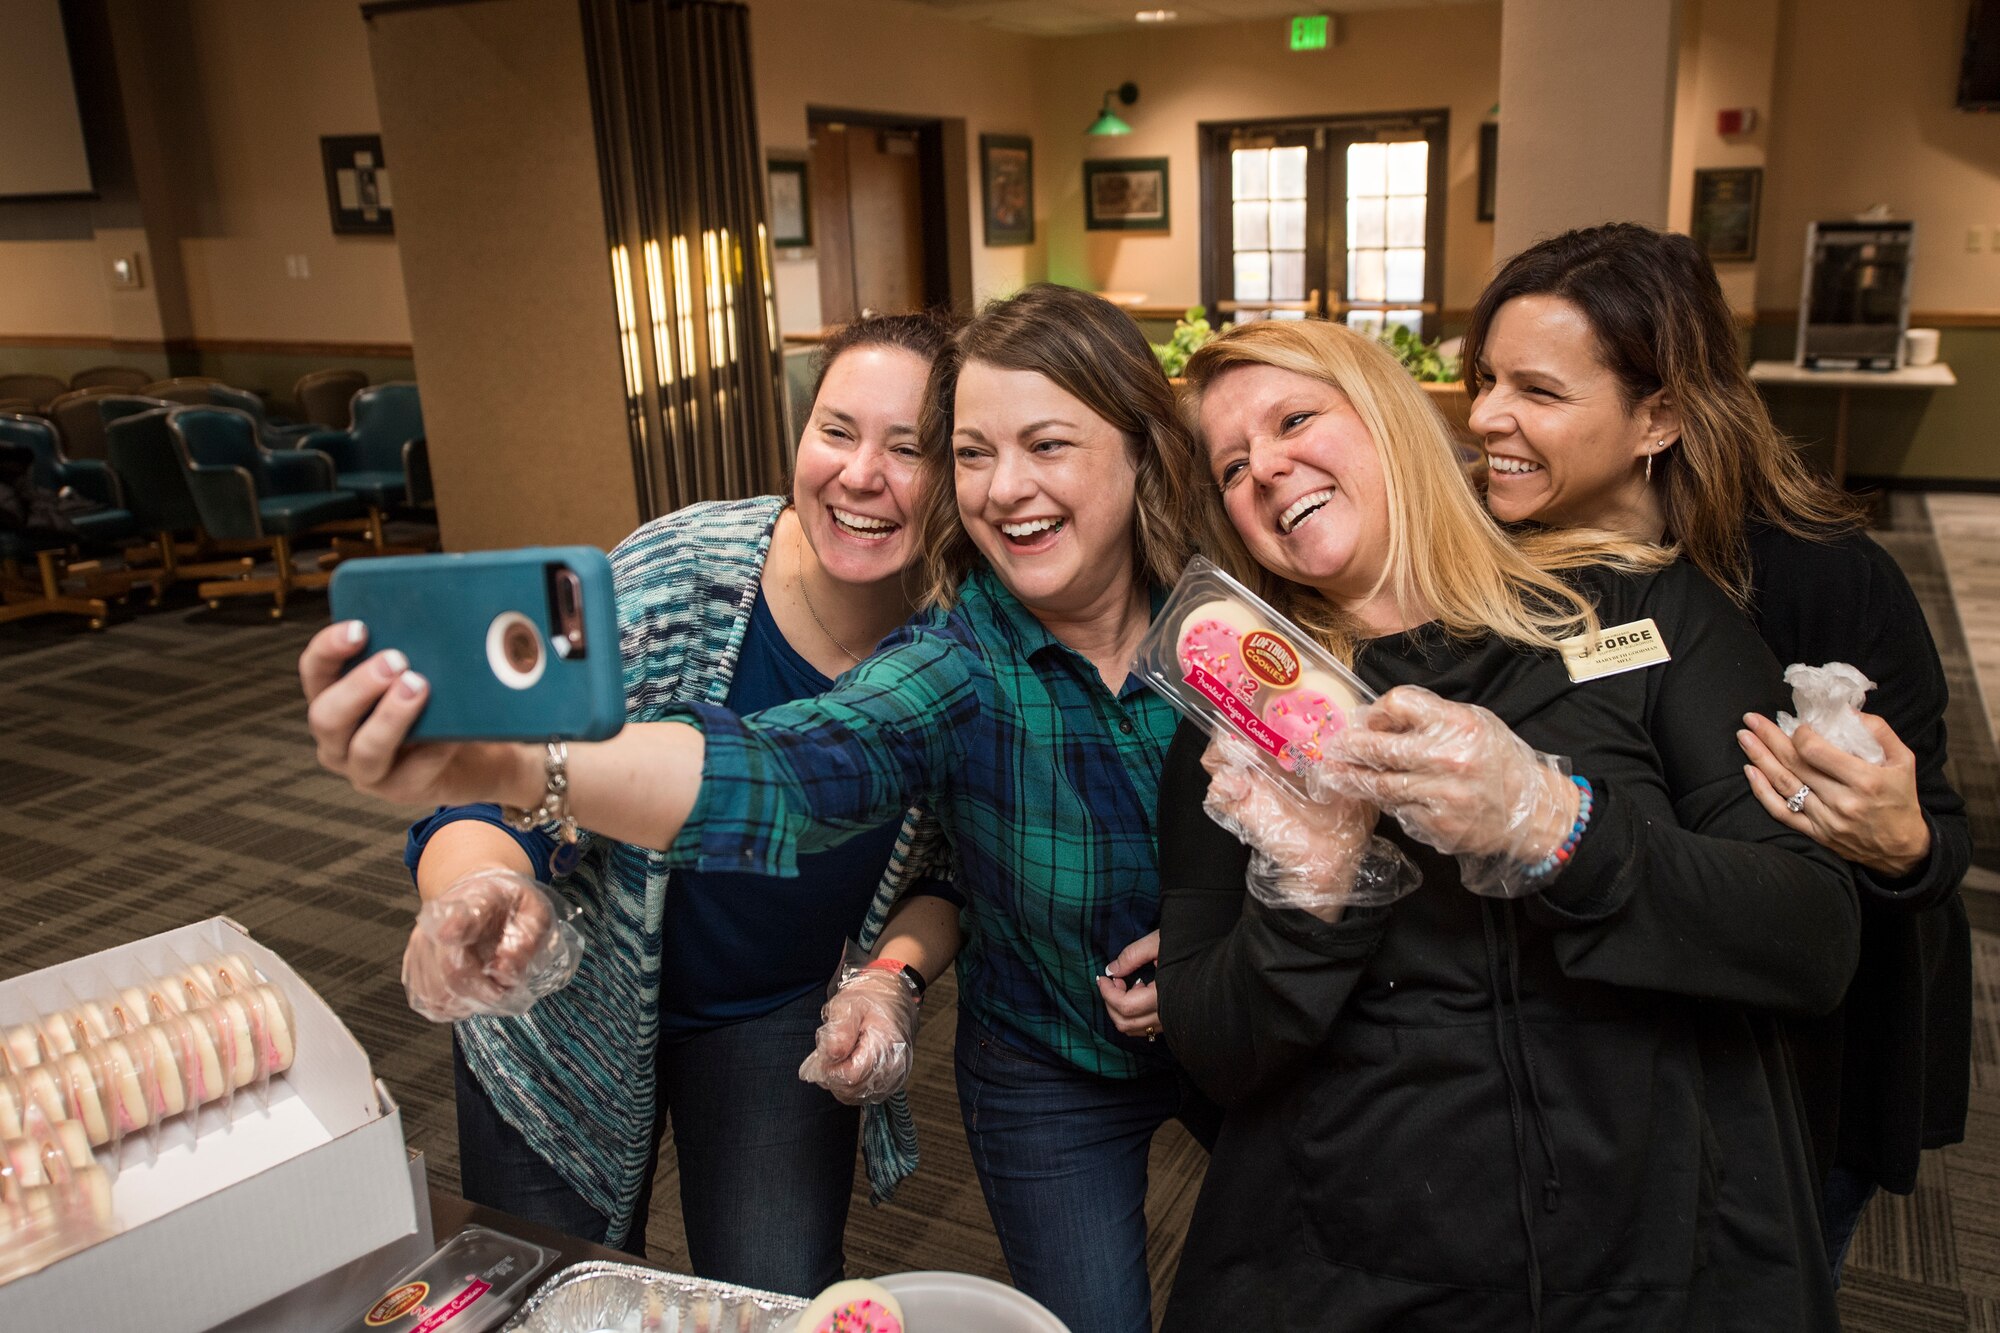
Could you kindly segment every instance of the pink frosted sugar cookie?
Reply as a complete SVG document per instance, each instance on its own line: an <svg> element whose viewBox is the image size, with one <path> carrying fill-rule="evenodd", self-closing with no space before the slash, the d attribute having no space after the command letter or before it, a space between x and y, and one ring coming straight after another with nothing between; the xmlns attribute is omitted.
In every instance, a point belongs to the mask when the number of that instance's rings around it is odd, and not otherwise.
<svg viewBox="0 0 2000 1333"><path fill-rule="evenodd" d="M1241 652L1241 637L1259 627L1260 622L1253 613L1236 603L1225 599L1215 599L1198 607L1183 620L1177 644L1177 657L1184 673L1198 667L1219 681L1223 687L1245 701L1252 700L1260 684L1244 664Z"/></svg>
<svg viewBox="0 0 2000 1333"><path fill-rule="evenodd" d="M1288 771L1294 771L1299 758L1315 761L1321 758L1320 740L1346 726L1345 710L1362 703L1351 687L1326 672L1305 671L1295 686L1271 699L1263 709L1263 721L1290 744L1277 761Z"/></svg>
<svg viewBox="0 0 2000 1333"><path fill-rule="evenodd" d="M876 1283L864 1280L848 1280L837 1283L823 1291L802 1313L793 1327L800 1333L906 1333L902 1309L893 1295Z"/></svg>

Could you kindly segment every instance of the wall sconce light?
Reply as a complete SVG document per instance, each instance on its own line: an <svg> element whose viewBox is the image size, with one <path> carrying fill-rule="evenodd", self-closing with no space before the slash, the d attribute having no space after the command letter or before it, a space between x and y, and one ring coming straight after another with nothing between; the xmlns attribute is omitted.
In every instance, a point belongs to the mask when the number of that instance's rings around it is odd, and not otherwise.
<svg viewBox="0 0 2000 1333"><path fill-rule="evenodd" d="M1100 113L1086 131L1087 135L1098 136L1126 135L1132 133L1132 127L1112 110L1112 101L1115 96L1123 105L1130 107L1138 100L1139 90L1136 84L1128 81L1105 93Z"/></svg>

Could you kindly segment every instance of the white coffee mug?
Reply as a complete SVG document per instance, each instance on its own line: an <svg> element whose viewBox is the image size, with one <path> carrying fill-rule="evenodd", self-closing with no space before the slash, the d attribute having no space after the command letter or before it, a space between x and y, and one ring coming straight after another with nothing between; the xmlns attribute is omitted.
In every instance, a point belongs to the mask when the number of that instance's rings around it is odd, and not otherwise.
<svg viewBox="0 0 2000 1333"><path fill-rule="evenodd" d="M1928 366L1936 363L1939 355L1940 333L1936 328L1909 328L1905 334L1905 364L1912 367Z"/></svg>

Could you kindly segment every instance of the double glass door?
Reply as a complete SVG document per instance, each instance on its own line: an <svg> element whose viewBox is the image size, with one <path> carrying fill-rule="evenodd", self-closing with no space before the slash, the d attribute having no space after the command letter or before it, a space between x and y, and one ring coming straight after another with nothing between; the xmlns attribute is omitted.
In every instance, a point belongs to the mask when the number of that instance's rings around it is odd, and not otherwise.
<svg viewBox="0 0 2000 1333"><path fill-rule="evenodd" d="M1204 290L1208 304L1230 319L1329 317L1375 332L1395 323L1434 336L1441 289L1444 112L1391 120L1332 120L1306 125L1204 125L1204 196L1210 200L1204 240Z"/></svg>

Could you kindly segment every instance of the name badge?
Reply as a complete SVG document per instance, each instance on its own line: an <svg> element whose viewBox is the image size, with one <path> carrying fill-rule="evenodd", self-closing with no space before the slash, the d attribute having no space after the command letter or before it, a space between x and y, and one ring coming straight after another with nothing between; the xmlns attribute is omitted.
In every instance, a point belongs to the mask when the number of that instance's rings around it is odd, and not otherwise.
<svg viewBox="0 0 2000 1333"><path fill-rule="evenodd" d="M1653 620L1649 618L1601 630L1595 638L1580 636L1559 642L1565 666L1572 681L1579 683L1640 669L1670 660L1670 654Z"/></svg>

